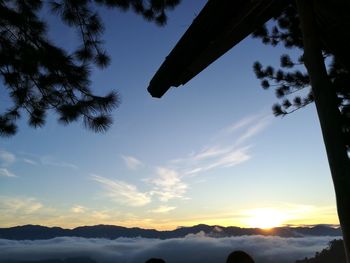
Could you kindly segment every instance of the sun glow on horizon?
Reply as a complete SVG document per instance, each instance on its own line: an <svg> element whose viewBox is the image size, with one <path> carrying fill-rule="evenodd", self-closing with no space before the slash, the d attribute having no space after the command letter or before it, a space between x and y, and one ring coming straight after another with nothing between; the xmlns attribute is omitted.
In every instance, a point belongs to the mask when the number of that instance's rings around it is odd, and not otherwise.
<svg viewBox="0 0 350 263"><path fill-rule="evenodd" d="M286 221L290 218L287 214L280 211L274 208L259 208L255 209L249 210L244 213L245 214L245 218L243 221L244 225L248 227L258 228L265 229L270 229L274 227L279 227L286 223Z"/></svg>

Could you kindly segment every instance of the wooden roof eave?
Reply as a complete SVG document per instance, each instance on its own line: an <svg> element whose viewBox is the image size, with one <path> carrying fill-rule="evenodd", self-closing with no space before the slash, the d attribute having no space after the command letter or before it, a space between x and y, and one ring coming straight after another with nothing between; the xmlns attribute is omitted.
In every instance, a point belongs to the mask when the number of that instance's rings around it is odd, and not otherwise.
<svg viewBox="0 0 350 263"><path fill-rule="evenodd" d="M167 57L150 82L148 90L153 97L161 98L171 86L177 87L186 83L213 62L245 38L258 27L283 10L283 9L291 0L209 0L203 9Z"/></svg>

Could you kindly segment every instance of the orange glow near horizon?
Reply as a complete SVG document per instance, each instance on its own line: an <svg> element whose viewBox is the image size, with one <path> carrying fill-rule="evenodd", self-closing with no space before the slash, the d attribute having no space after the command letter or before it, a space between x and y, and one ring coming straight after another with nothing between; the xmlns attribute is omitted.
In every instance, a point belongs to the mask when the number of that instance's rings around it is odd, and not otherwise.
<svg viewBox="0 0 350 263"><path fill-rule="evenodd" d="M287 216L277 212L267 213L267 211L261 212L260 211L255 214L252 213L240 222L238 220L230 221L226 219L221 220L219 219L215 220L193 221L166 222L162 223L133 222L129 223L115 221L93 222L95 221L80 223L75 223L71 224L63 222L47 222L43 221L39 222L24 222L8 224L2 224L1 227L14 227L20 225L24 225L28 224L39 225L50 227L59 227L71 229L81 226L92 226L102 224L109 225L113 225L125 227L138 227L148 229L155 229L161 231L170 231L180 227L189 227L200 224L205 224L213 226L216 225L224 227L233 226L244 228L260 228L266 230L270 230L275 227L281 227L285 226L296 227L303 226L305 227L320 224L328 224L336 226L340 226L336 220L328 222L307 221L303 222L289 223L288 219L284 220Z"/></svg>
<svg viewBox="0 0 350 263"><path fill-rule="evenodd" d="M89 226L101 224L122 226L127 227L136 227L161 230L173 230L181 226L189 227L200 224L204 224L213 226L216 225L224 227L233 226L245 228L259 228L268 230L275 227L288 226L308 226L320 224L329 224L338 225L339 223L334 206L321 207L302 205L281 204L277 206L261 207L252 207L248 209L241 210L227 209L223 212L217 212L202 214L193 214L189 215L185 213L171 216L166 214L156 215L149 217L134 216L116 220L118 216L111 212L91 213L89 210L78 213L65 213L65 211L60 211L60 217L57 216L57 211L53 210L45 210L47 216L43 217L35 213L29 214L25 217L6 217L0 221L0 227L10 227L28 224L40 225L52 227L56 226L66 228L73 228L81 226Z"/></svg>

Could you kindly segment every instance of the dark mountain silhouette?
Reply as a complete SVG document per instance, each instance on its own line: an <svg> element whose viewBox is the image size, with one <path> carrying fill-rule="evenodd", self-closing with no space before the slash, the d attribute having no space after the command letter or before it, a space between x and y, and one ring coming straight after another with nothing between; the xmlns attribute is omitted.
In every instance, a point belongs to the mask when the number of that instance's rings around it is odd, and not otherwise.
<svg viewBox="0 0 350 263"><path fill-rule="evenodd" d="M120 237L132 237L155 238L163 239L183 237L190 234L204 233L209 236L216 237L241 236L246 235L267 235L286 237L320 236L341 236L341 231L339 227L335 228L327 225L319 225L308 227L278 227L267 230L256 228L224 227L220 226L211 226L203 224L199 224L191 227L180 227L174 230L168 231L160 231L153 229L129 228L118 226L108 225L83 226L72 229L66 229L58 227L48 227L36 225L28 225L5 228L0 228L0 238L5 239L20 240L29 239L27 240L48 239L66 236L72 237L97 238L103 238L114 239Z"/></svg>
<svg viewBox="0 0 350 263"><path fill-rule="evenodd" d="M297 260L296 263L328 263L332 262L341 263L346 263L345 253L344 249L344 245L342 240L334 240L330 242L328 247L324 249L320 252L316 252L315 256L311 258L306 258L302 260Z"/></svg>

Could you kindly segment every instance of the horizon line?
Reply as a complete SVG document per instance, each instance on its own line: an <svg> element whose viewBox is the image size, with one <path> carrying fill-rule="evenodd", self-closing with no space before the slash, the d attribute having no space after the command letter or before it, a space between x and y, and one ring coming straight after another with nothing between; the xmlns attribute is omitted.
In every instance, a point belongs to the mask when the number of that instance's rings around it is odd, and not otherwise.
<svg viewBox="0 0 350 263"><path fill-rule="evenodd" d="M266 230L271 230L279 228L282 228L286 227L293 228L301 227L310 228L318 226L326 226L332 228L340 228L340 224L318 223L320 224L286 224L269 228L253 227L245 227L232 225L224 226L216 224L213 225L201 223L187 226L178 226L172 229L163 229L151 228L136 226L131 226L133 227L128 226L109 224L101 224L87 225L83 225L72 227L67 227L55 225L50 226L48 225L33 224L29 223L27 224L20 225L4 226L0 226L0 229L5 229L19 227L32 226L36 226L50 228L59 228L67 230L73 230L80 227L92 227L101 226L122 227L127 229L140 228L138 229L151 230L155 230L159 232L172 231L183 228L189 228L197 226L203 225L211 227L218 227L225 228L234 227L244 229L258 229L268 231Z"/></svg>

